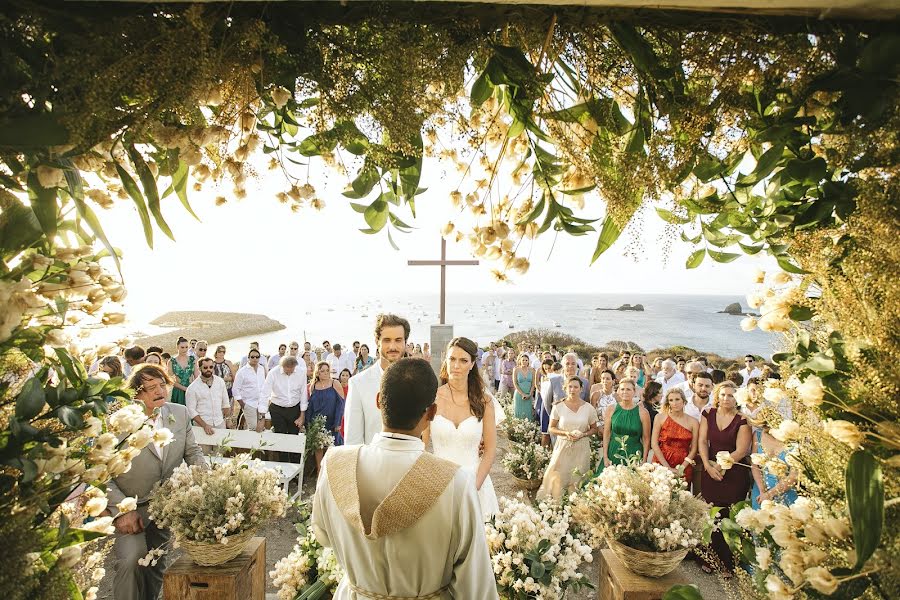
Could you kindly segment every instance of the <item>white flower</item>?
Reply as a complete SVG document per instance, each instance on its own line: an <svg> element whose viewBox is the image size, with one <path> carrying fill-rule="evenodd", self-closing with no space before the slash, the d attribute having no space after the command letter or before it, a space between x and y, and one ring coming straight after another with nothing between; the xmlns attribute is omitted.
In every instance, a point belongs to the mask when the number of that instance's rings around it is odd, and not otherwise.
<svg viewBox="0 0 900 600"><path fill-rule="evenodd" d="M84 512L92 517L98 517L102 512L106 510L108 502L107 498L103 496L90 498L84 505Z"/></svg>
<svg viewBox="0 0 900 600"><path fill-rule="evenodd" d="M777 428L770 431L771 435L781 442L788 442L799 439L801 430L799 424L792 420L786 419L781 422Z"/></svg>
<svg viewBox="0 0 900 600"><path fill-rule="evenodd" d="M174 440L174 436L170 430L166 428L155 429L153 436L153 441L157 446L162 447L166 446Z"/></svg>
<svg viewBox="0 0 900 600"><path fill-rule="evenodd" d="M740 326L743 331L748 332L753 330L757 328L758 323L757 319L753 317L746 317L740 321Z"/></svg>
<svg viewBox="0 0 900 600"><path fill-rule="evenodd" d="M748 295L747 298L748 307L755 309L757 309L761 307L765 300L765 298L760 292L755 292Z"/></svg>
<svg viewBox="0 0 900 600"><path fill-rule="evenodd" d="M291 92L282 86L278 86L273 89L271 93L273 101L276 107L280 109L285 105L292 96Z"/></svg>
<svg viewBox="0 0 900 600"><path fill-rule="evenodd" d="M764 283L766 274L764 270L760 269L756 269L754 277L754 283L759 284Z"/></svg>
<svg viewBox="0 0 900 600"><path fill-rule="evenodd" d="M84 596L84 600L96 600L99 590L97 586L92 586L85 592ZM105 575L105 570L104 573Z"/></svg>
<svg viewBox="0 0 900 600"><path fill-rule="evenodd" d="M757 564L761 570L765 571L768 570L771 564L771 552L769 548L765 547L756 547L756 558Z"/></svg>
<svg viewBox="0 0 900 600"><path fill-rule="evenodd" d="M85 530L110 535L114 533L115 529L112 524L113 518L109 516L100 517L82 525L81 528Z"/></svg>
<svg viewBox="0 0 900 600"><path fill-rule="evenodd" d="M771 574L765 578L765 588L769 595L769 600L789 600L793 598L793 596L790 591L780 577L774 574Z"/></svg>
<svg viewBox="0 0 900 600"><path fill-rule="evenodd" d="M790 507L790 512L792 517L801 523L805 523L811 519L815 508L814 504L807 497L799 496Z"/></svg>
<svg viewBox="0 0 900 600"><path fill-rule="evenodd" d="M826 433L839 441L856 449L865 439L865 434L853 423L843 420L826 420L823 424L823 428Z"/></svg>
<svg viewBox="0 0 900 600"><path fill-rule="evenodd" d="M72 568L80 561L82 554L81 546L73 545L74 546L69 546L62 549L58 552L58 563L65 568Z"/></svg>
<svg viewBox="0 0 900 600"><path fill-rule="evenodd" d="M107 424L112 431L118 434L130 434L136 431L147 421L142 407L137 404L129 404L112 414L107 420Z"/></svg>
<svg viewBox="0 0 900 600"><path fill-rule="evenodd" d="M792 281L792 276L784 271L778 273L772 278L772 282L777 285L784 285Z"/></svg>
<svg viewBox="0 0 900 600"><path fill-rule="evenodd" d="M126 497L115 506L120 513L124 513L136 510L137 506L137 497Z"/></svg>
<svg viewBox="0 0 900 600"><path fill-rule="evenodd" d="M800 399L804 405L813 408L820 405L823 401L824 397L824 387L821 378L815 375L810 375L798 386L796 390Z"/></svg>
<svg viewBox="0 0 900 600"><path fill-rule="evenodd" d="M60 186L65 180L65 173L60 169L53 167L42 165L36 168L35 173L41 186L42 187L48 189Z"/></svg>
<svg viewBox="0 0 900 600"><path fill-rule="evenodd" d="M145 426L133 433L129 438L129 444L130 446L139 450L147 446L150 442L154 440L154 432L152 428Z"/></svg>
<svg viewBox="0 0 900 600"><path fill-rule="evenodd" d="M817 566L807 569L804 573L807 581L814 589L823 594L830 595L834 593L839 585L838 580L824 567Z"/></svg>
<svg viewBox="0 0 900 600"><path fill-rule="evenodd" d="M91 580L95 582L102 580L106 573L104 567L98 567L92 572L91 576Z"/></svg>
<svg viewBox="0 0 900 600"><path fill-rule="evenodd" d="M850 527L845 519L832 517L825 520L824 525L825 529L830 536L840 539L845 539L849 537L850 533Z"/></svg>
<svg viewBox="0 0 900 600"><path fill-rule="evenodd" d="M721 451L716 454L716 460L717 464L721 467L723 471L730 469L734 464L734 460L730 453L726 451Z"/></svg>
<svg viewBox="0 0 900 600"><path fill-rule="evenodd" d="M775 310L769 310L759 319L757 324L760 329L767 332L785 332L791 329L793 325L793 321L784 314Z"/></svg>
<svg viewBox="0 0 900 600"><path fill-rule="evenodd" d="M92 415L85 419L85 427L82 431L83 434L88 437L96 437L102 433L102 421L98 418Z"/></svg>

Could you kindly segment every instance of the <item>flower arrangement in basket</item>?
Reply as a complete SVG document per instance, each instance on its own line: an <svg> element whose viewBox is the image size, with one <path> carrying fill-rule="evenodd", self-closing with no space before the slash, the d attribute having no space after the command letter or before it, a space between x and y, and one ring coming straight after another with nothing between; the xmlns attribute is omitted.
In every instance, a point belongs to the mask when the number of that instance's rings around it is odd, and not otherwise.
<svg viewBox="0 0 900 600"><path fill-rule="evenodd" d="M237 556L258 527L273 517L283 516L287 505L287 493L280 487L278 474L273 470L264 468L259 460L252 459L250 454L242 454L209 468L184 464L175 469L171 477L154 492L149 505L149 514L159 527L171 529L177 546L183 546L194 561L203 565L221 564ZM159 555L161 550L150 551Z"/></svg>
<svg viewBox="0 0 900 600"><path fill-rule="evenodd" d="M709 543L716 509L687 491L683 477L659 464L648 463L639 465L610 465L571 498L571 511L574 520L590 534L589 542L597 549L605 539L627 568L642 575L657 577L670 573L691 549L702 543Z"/></svg>
<svg viewBox="0 0 900 600"><path fill-rule="evenodd" d="M541 434L539 426L533 421L529 419L523 419L510 416L506 420L506 433L510 442L521 444L539 444L541 439Z"/></svg>
<svg viewBox="0 0 900 600"><path fill-rule="evenodd" d="M333 434L326 429L326 417L323 415L318 415L310 421L306 428L306 452L309 453L318 450L324 450L334 445L335 441Z"/></svg>
<svg viewBox="0 0 900 600"><path fill-rule="evenodd" d="M583 542L571 529L569 508L543 503L536 506L522 502L520 492L517 498L499 498L500 510L485 526L487 540L500 596L506 600L544 599L550 600L563 598L567 590L594 586L577 570L583 562L592 562L592 548Z"/></svg>
<svg viewBox="0 0 900 600"><path fill-rule="evenodd" d="M521 485L529 489L535 489L539 487L546 467L550 460L551 454L550 450L535 443L512 443L501 461L504 467L517 481Z"/></svg>
<svg viewBox="0 0 900 600"><path fill-rule="evenodd" d="M310 513L307 504L300 504L301 519L296 525L299 536L292 552L277 562L269 575L274 586L279 588L277 594L278 600L295 600L295 598L319 598L327 592L332 594L345 574L332 548L325 548L318 541L309 525Z"/></svg>

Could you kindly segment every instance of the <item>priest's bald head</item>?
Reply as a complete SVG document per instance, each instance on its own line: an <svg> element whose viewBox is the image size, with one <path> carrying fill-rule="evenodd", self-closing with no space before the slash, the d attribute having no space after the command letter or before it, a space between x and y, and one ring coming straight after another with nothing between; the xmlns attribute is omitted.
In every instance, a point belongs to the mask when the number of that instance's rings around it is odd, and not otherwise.
<svg viewBox="0 0 900 600"><path fill-rule="evenodd" d="M430 364L425 360L418 358L403 358L392 364L387 368L382 376L380 390L376 398L377 405L381 412L384 431L404 434L420 437L430 421L434 418L437 408L435 403L438 381Z"/></svg>

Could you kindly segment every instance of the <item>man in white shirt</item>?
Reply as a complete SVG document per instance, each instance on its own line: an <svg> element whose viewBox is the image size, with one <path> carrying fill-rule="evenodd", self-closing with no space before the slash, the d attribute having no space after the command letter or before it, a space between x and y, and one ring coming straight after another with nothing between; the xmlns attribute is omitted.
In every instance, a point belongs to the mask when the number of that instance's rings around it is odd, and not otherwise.
<svg viewBox="0 0 900 600"><path fill-rule="evenodd" d="M287 349L287 345L283 343L279 345L277 354L273 354L268 361L266 366L268 371L270 371L279 365L282 358L286 355ZM292 341L292 347L296 347L296 343ZM297 355L292 353L295 357Z"/></svg>
<svg viewBox="0 0 900 600"><path fill-rule="evenodd" d="M242 357L240 366L242 367L247 364L249 359L249 355L251 351L255 350L259 353L259 346L258 342L250 342L250 351L248 351L248 355ZM267 359L261 357L261 363L265 366Z"/></svg>
<svg viewBox="0 0 900 600"><path fill-rule="evenodd" d="M270 372L267 377L260 402L259 413L270 412L274 433L297 434L304 429L305 412L308 404L307 385L307 369L305 364L294 357L286 356L281 360L281 364ZM299 462L300 456L293 453L281 453L281 462Z"/></svg>
<svg viewBox="0 0 900 600"><path fill-rule="evenodd" d="M685 395L686 401L690 403L693 393L692 388L695 377L700 373L706 371L701 363L696 361L692 361L686 364L686 373L687 381L670 386L667 390L674 389L680 389ZM663 398L662 404L665 404L665 398Z"/></svg>
<svg viewBox="0 0 900 600"><path fill-rule="evenodd" d="M332 352L332 347L329 341L325 340L322 345L323 349L321 353L321 360L328 362L327 361Z"/></svg>
<svg viewBox="0 0 900 600"><path fill-rule="evenodd" d="M755 358L753 355L749 354L745 356L745 368L741 369L738 371L743 378L743 381L739 387L745 387L751 378L757 378L761 377L761 370L756 367Z"/></svg>
<svg viewBox="0 0 900 600"><path fill-rule="evenodd" d="M505 346L501 346L494 349L495 358L493 364L493 369L494 389L499 391L500 382L502 371L502 363L506 355L506 350Z"/></svg>
<svg viewBox="0 0 900 600"><path fill-rule="evenodd" d="M406 348L406 342L410 333L410 323L404 318L391 314L379 314L376 320L375 331L375 340L378 347L379 357L372 366L350 379L344 414L345 432L345 444L349 445L370 443L376 435L382 431L382 417L375 400L380 388L382 373L392 364L403 358Z"/></svg>
<svg viewBox="0 0 900 600"><path fill-rule="evenodd" d="M331 369L331 376L336 379L344 369L348 369L352 375L354 371L354 360L350 353L344 353L341 344L335 344L333 353L329 355L326 359Z"/></svg>
<svg viewBox="0 0 900 600"><path fill-rule="evenodd" d="M263 431L265 411L258 412L259 407L266 380L266 369L259 363L261 355L258 350L251 350L248 356L248 364L240 368L237 373L232 388L233 398L238 401L242 408L245 419L246 430Z"/></svg>
<svg viewBox="0 0 900 600"><path fill-rule="evenodd" d="M712 407L711 395L713 388L712 378L710 374L703 371L695 375L692 386L692 397L685 405L684 412L701 422L703 412Z"/></svg>
<svg viewBox="0 0 900 600"><path fill-rule="evenodd" d="M359 355L360 347L361 343L358 341L354 341L352 345L352 352L350 353L354 364L355 365Z"/></svg>
<svg viewBox="0 0 900 600"><path fill-rule="evenodd" d="M215 429L225 429L225 417L230 416L231 408L224 379L214 375L214 361L210 358L202 358L199 363L200 376L188 386L185 395L185 403L189 416L194 424L203 428L207 435L212 435Z"/></svg>
<svg viewBox="0 0 900 600"><path fill-rule="evenodd" d="M676 371L676 363L671 359L667 359L662 363L663 369L657 377L657 381L662 385L663 398L665 394L669 387L686 381L684 375Z"/></svg>
<svg viewBox="0 0 900 600"><path fill-rule="evenodd" d="M317 353L311 349L311 343L307 341L308 342L304 342L304 352L310 352L310 357L312 362L315 363L319 361L319 357Z"/></svg>

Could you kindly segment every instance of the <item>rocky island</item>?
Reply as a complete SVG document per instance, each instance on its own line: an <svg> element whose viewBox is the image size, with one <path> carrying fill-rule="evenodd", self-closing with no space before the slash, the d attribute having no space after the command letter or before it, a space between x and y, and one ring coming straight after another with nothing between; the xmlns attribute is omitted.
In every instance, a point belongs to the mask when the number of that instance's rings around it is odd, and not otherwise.
<svg viewBox="0 0 900 600"><path fill-rule="evenodd" d="M753 313L744 312L742 307L739 302L729 304L724 310L718 312L718 314L727 314L737 316L758 316L757 314Z"/></svg>
<svg viewBox="0 0 900 600"><path fill-rule="evenodd" d="M644 306L641 304L637 304L633 305L626 303L615 309L611 308L603 308L599 307L594 310L606 310L629 311L634 311L641 312L645 310Z"/></svg>
<svg viewBox="0 0 900 600"><path fill-rule="evenodd" d="M137 338L136 343L145 348L149 346L159 346L170 352L174 352L175 342L180 335L188 339L204 339L211 345L231 339L286 329L283 324L264 315L243 313L194 311L175 311L166 313L150 322L154 325L173 328L170 332Z"/></svg>

